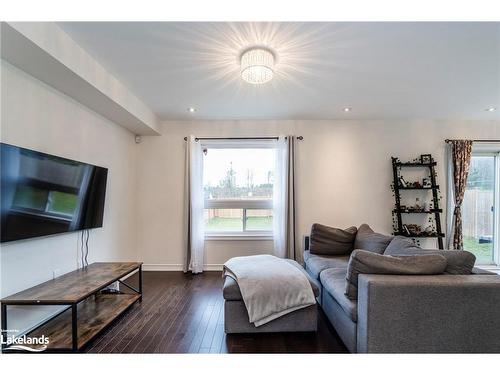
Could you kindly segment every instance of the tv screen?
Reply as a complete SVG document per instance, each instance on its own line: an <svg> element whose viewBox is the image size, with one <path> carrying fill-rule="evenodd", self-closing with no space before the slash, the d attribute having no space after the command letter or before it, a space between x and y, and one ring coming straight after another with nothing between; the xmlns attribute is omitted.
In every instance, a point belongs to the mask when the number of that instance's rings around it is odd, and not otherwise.
<svg viewBox="0 0 500 375"><path fill-rule="evenodd" d="M0 142L1 154L1 242L6 242L73 231L102 227L107 176L108 169L31 150L14 146Z"/></svg>

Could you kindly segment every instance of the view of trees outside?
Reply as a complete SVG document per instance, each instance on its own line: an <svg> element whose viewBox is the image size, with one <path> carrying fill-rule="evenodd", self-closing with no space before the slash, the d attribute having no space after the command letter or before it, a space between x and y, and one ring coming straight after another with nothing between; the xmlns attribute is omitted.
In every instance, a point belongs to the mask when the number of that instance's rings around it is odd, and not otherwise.
<svg viewBox="0 0 500 375"><path fill-rule="evenodd" d="M267 171L266 180L257 182L255 180L254 169L246 169L244 175L246 176L244 185L238 185L236 178L237 174L231 162L230 162L223 178L215 185L208 184L204 186L204 191L205 199L247 199L256 198L260 199L265 198L272 198L273 188L273 173L271 170Z"/></svg>
<svg viewBox="0 0 500 375"><path fill-rule="evenodd" d="M464 237L464 249L472 252L476 255L478 263L486 264L492 262L493 256L493 235L494 215L493 210L494 204L495 158L492 156L473 156L471 162L467 183L467 187L462 208L463 229Z"/></svg>
<svg viewBox="0 0 500 375"><path fill-rule="evenodd" d="M246 149L208 149L204 157L204 195L206 200L230 199L239 200L271 200L273 195L274 169L274 150L262 148ZM244 217L246 217L246 230L272 230L272 209L250 209L244 210L240 208L230 209L212 209L205 209L205 230L210 231L242 231Z"/></svg>

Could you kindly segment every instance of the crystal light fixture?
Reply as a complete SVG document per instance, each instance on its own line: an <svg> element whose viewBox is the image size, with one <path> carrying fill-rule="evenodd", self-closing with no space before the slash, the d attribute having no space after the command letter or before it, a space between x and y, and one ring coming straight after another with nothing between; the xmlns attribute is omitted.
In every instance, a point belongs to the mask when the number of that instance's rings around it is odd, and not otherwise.
<svg viewBox="0 0 500 375"><path fill-rule="evenodd" d="M241 75L242 79L251 84L263 84L270 81L273 77L274 73L274 68L275 58L273 53L267 49L259 47L255 47L247 50L241 55Z"/></svg>

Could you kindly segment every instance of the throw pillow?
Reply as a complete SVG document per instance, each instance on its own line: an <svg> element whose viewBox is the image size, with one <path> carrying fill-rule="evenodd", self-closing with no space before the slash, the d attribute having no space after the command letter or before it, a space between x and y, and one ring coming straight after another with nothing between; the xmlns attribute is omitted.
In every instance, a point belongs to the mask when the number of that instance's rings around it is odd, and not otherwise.
<svg viewBox="0 0 500 375"><path fill-rule="evenodd" d="M393 237L374 232L369 226L368 224L362 224L358 229L355 240L354 245L354 249L359 249L374 252L379 254L383 254L386 248L389 244L393 238Z"/></svg>
<svg viewBox="0 0 500 375"><path fill-rule="evenodd" d="M395 236L391 241L385 250L383 254L386 255L393 255L402 254L400 253L409 249L420 249L420 247L413 242L410 238L402 236Z"/></svg>
<svg viewBox="0 0 500 375"><path fill-rule="evenodd" d="M428 255L437 254L443 256L447 261L447 266L444 272L445 274L464 275L472 274L476 259L475 255L467 251L461 250L450 250L428 249L422 249L416 246L412 247L391 246L392 242L383 255L401 256L412 255Z"/></svg>
<svg viewBox="0 0 500 375"><path fill-rule="evenodd" d="M375 274L398 275L429 275L442 274L445 269L447 264L446 260L443 256L435 254L427 255L403 256L398 257L378 254L372 252L360 250L354 250L351 255L348 266L346 277L346 288L345 293L347 297L352 300L356 300L358 292L358 278L359 274Z"/></svg>
<svg viewBox="0 0 500 375"><path fill-rule="evenodd" d="M354 242L356 236L357 228L353 226L344 230L343 229L335 228L316 223L312 225L310 237L310 254L327 255L346 255L352 253Z"/></svg>

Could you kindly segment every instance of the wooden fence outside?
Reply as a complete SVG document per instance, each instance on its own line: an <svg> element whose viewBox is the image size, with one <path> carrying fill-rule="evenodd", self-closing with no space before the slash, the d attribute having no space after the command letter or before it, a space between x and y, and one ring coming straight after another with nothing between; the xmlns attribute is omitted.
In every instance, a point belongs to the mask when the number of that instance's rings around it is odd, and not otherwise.
<svg viewBox="0 0 500 375"><path fill-rule="evenodd" d="M492 210L494 203L494 196L492 191L476 189L470 189L466 191L462 208L462 213L463 231L464 237L471 237L478 238L482 236L492 236L493 228L493 220L494 218Z"/></svg>
<svg viewBox="0 0 500 375"><path fill-rule="evenodd" d="M210 219L219 217L226 218L234 218L243 219L243 209L206 209L204 213L205 221ZM272 209L247 209L247 216L258 217L267 217L272 216Z"/></svg>

